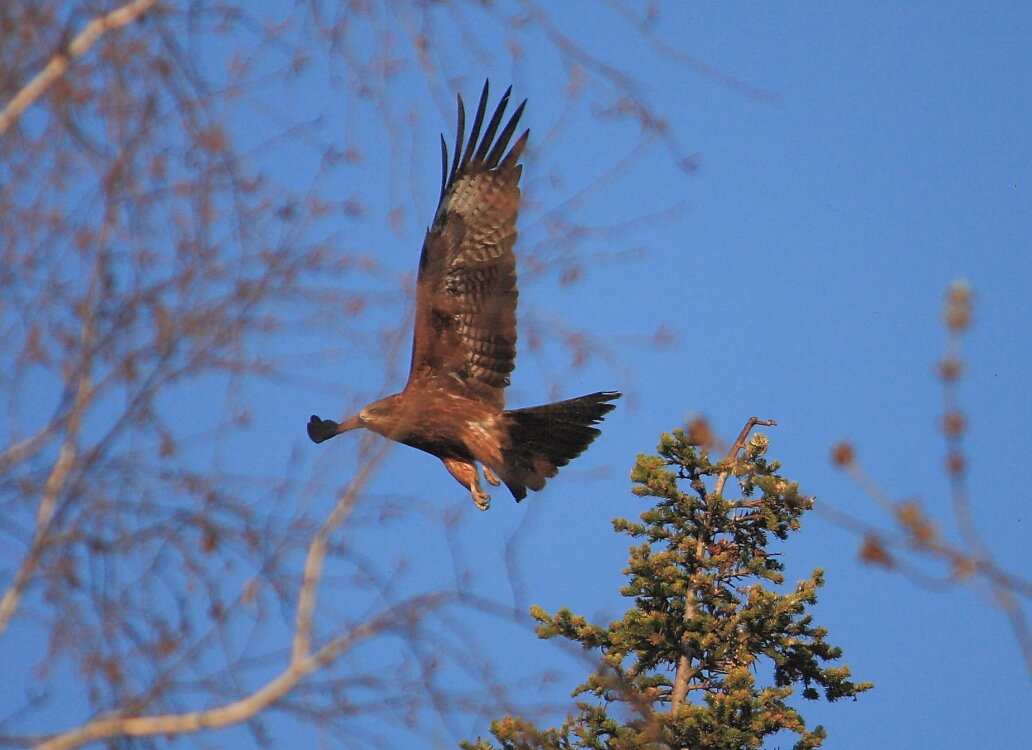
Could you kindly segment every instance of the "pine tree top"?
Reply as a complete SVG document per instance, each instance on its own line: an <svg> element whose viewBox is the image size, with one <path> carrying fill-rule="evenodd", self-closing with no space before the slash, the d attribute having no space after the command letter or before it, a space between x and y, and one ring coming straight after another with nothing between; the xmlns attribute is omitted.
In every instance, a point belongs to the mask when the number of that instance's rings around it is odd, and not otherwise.
<svg viewBox="0 0 1032 750"><path fill-rule="evenodd" d="M821 569L783 592L783 565L769 546L800 528L800 518L813 506L813 499L802 494L797 484L781 475L779 463L764 458L770 441L763 434L747 435L759 420L752 419L725 458L710 460L711 445L698 437L709 430L676 431L662 435L656 454L640 454L631 475L634 495L655 501L636 520L614 519L614 529L642 541L631 547L622 595L634 601L621 619L608 625L593 624L564 608L552 615L537 607L531 609L541 638L561 636L600 654L599 668L574 690L579 710L560 727L542 732L525 721L509 718L494 724L491 731L505 750L537 748L710 748L717 750L760 747L765 737L785 730L798 734L797 749L818 747L826 736L821 726L808 731L799 710L788 702L798 687L804 699L836 701L871 689L871 683L851 681L849 667L827 665L841 657L841 650L825 641L827 630L814 623L810 611L824 582ZM733 476L739 496L727 497L724 489ZM483 750L495 747L485 741L464 747Z"/></svg>

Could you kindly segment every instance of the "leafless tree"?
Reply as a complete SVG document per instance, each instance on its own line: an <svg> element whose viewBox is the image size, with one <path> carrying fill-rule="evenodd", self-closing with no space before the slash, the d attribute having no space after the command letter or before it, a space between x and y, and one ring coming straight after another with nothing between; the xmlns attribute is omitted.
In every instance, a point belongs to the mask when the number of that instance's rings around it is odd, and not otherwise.
<svg viewBox="0 0 1032 750"><path fill-rule="evenodd" d="M396 266L367 249L382 223L369 215L370 192L389 194L388 226L411 243L420 219L407 206L430 201L412 175L419 168L433 174L432 134L440 120L422 121L396 92L416 82L450 120L456 88L480 85L480 63L509 63L517 80L525 66L521 38L540 34L552 43L571 106L636 124L637 140L587 183L568 183L559 210L537 211L530 187L525 279L550 274L574 282L587 239L621 239L643 216L609 228L579 224L576 209L646 147L666 148L674 169L694 168L635 79L588 53L532 0L496 3L299 0L260 10L213 1L19 0L0 4L0 337L4 399L0 430L0 648L20 651L19 703L0 714L0 745L68 748L99 740L155 745L183 734L241 723L262 740L268 708L364 747L386 742L362 718L418 730L426 710L442 719L470 711L468 693L443 686L442 660L474 677L477 693L508 709L505 687L466 655L459 610L508 617L510 610L463 593L461 586L399 589L390 564L369 558L352 540L400 510L397 502L362 503L383 444L364 441L343 482L307 474L301 457L284 455L281 466L252 465L248 446L270 387L354 399L355 393L316 378L307 363L357 355L382 384L397 378L407 341L411 258ZM639 15L613 1L599 4L620 15L641 40L678 64L758 99L767 96L659 42L651 30L656 8ZM576 331L539 320L529 311L527 342L558 341L576 362L605 351ZM305 177L289 180L269 165L300 155ZM325 604L325 590L348 597L347 606ZM382 329L378 309L392 312L399 325ZM563 126L562 117L537 145L544 150ZM340 193L339 184L368 186Z"/></svg>

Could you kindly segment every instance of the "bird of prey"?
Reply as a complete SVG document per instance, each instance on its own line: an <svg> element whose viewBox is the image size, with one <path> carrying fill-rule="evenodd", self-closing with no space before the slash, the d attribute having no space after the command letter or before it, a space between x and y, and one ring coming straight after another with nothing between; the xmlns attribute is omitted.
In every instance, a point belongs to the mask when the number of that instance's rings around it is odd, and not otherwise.
<svg viewBox="0 0 1032 750"><path fill-rule="evenodd" d="M401 392L376 401L341 423L312 416L306 429L316 444L360 426L440 458L451 475L470 492L478 508L486 510L490 499L479 483L478 462L487 482L496 487L503 482L517 501L525 498L528 489L539 491L558 469L582 453L601 432L591 425L598 424L621 393L601 392L536 407L506 410L504 396L515 361L517 288L514 249L522 167L518 162L530 135L527 129L508 147L526 103L520 104L499 132L512 87L505 92L485 127L488 87L486 82L465 144L465 108L459 95L457 136L450 164L447 145L442 135L442 185L436 215L425 236L418 268L413 349L408 381Z"/></svg>

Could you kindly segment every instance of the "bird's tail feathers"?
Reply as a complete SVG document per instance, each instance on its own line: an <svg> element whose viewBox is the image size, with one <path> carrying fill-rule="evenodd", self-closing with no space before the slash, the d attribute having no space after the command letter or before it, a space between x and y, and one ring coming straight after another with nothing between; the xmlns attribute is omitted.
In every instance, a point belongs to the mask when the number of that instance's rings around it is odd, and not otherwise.
<svg viewBox="0 0 1032 750"><path fill-rule="evenodd" d="M615 406L609 403L622 395L617 392L599 392L581 397L535 407L506 411L505 416L508 426L508 447L502 450L503 466L495 469L518 502L525 497L528 488L536 491L542 489L548 479L555 476L560 468L581 454L601 432L591 425L599 423Z"/></svg>

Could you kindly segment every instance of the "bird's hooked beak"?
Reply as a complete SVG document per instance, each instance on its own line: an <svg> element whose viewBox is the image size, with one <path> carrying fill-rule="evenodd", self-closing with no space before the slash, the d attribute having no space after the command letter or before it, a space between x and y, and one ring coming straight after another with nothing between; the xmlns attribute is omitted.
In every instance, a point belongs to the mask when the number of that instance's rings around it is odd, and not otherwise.
<svg viewBox="0 0 1032 750"><path fill-rule="evenodd" d="M312 415L307 426L307 431L311 440L316 443L320 443L340 434L363 426L361 421L359 415L353 416L341 423L330 420L322 419L315 415Z"/></svg>

